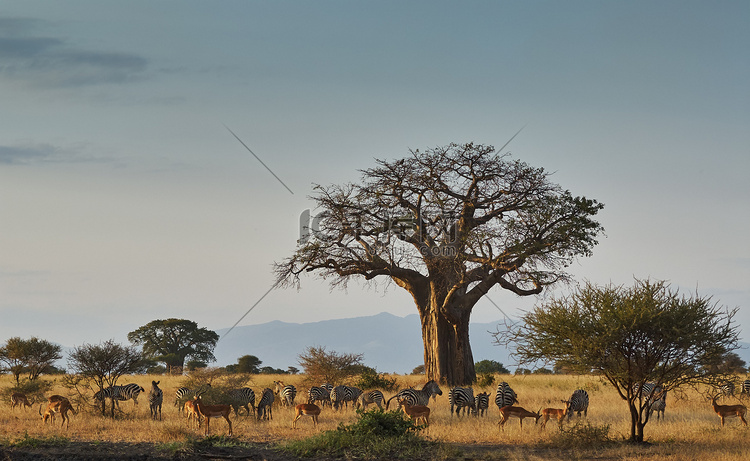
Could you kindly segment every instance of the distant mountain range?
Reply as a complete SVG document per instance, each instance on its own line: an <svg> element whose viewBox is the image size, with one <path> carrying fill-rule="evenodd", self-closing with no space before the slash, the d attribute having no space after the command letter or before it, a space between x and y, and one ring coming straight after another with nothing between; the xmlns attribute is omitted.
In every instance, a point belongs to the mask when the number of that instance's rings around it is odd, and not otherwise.
<svg viewBox="0 0 750 461"><path fill-rule="evenodd" d="M298 356L311 346L324 347L330 352L364 354L363 364L374 368L379 372L409 373L424 362L420 320L417 314L400 317L387 313L371 316L330 320L303 324L275 321L263 324L235 327L225 338L228 328L215 331L222 337L214 350L217 361L211 366L223 366L236 363L238 358L244 355L253 355L262 360L261 366L269 366L286 370L290 366L301 368L298 362ZM514 372L516 364L509 358L511 351L494 344L494 338L490 332L495 332L501 321L470 324L470 340L475 362L486 359L500 362ZM750 343L740 343L743 348L735 352L750 365Z"/></svg>
<svg viewBox="0 0 750 461"><path fill-rule="evenodd" d="M222 337L214 352L218 361L211 366L223 366L234 363L242 355L253 355L262 360L262 366L285 369L290 366L301 368L298 362L298 356L311 346L324 347L330 352L364 354L363 363L381 372L410 373L415 367L424 363L420 321L418 314L399 317L386 312L372 316L330 320L301 324L276 321L263 324L236 327L225 337L228 329L215 330ZM509 350L493 345L494 337L488 332L496 330L499 322L470 324L470 339L475 362L486 359L495 360L510 368Z"/></svg>

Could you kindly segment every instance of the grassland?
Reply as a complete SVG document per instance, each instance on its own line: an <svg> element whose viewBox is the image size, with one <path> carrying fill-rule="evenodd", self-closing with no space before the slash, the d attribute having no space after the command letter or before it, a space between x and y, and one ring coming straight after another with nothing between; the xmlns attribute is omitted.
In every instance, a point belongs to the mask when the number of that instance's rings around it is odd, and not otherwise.
<svg viewBox="0 0 750 461"><path fill-rule="evenodd" d="M521 407L534 411L546 407L562 407L561 399L568 398L574 389L581 388L589 391L590 403L588 417L583 425L566 424L562 433L552 421L544 431L527 419L522 429L515 418L501 432L498 427L499 414L492 402L488 417L451 417L446 391L432 404L431 426L422 432L427 439L446 443L457 449L445 451L445 458L472 459L539 459L562 458L585 459L645 459L690 460L716 456L727 461L750 459L750 431L734 417L723 429L704 394L691 389L679 396L669 394L665 421L650 421L645 430L647 444L636 446L624 442L629 436L629 417L626 406L613 389L596 378L587 376L505 375L496 378L508 382L518 394ZM167 457L189 452L185 447L195 447L203 439L198 429L188 427L174 405L174 391L186 381L184 377L158 376L130 376L120 382L135 382L148 389L152 379L159 380L165 395L162 421L151 421L145 395L140 396L137 407L132 401L124 402L116 419L99 416L94 408L82 406L78 415L73 416L69 428L54 427L42 424L38 411L38 403L30 410L11 410L9 402L0 403L0 446L20 452L25 447L42 452L66 445L85 444L113 451L108 459L120 459L115 453L119 448L130 454L137 453L139 447L148 447L150 454L160 453ZM284 459L283 455L271 450L275 445L293 439L301 439L356 421L356 415L351 409L337 412L325 408L316 429L309 418L301 419L296 430L291 429L293 410L275 407L273 421L259 422L252 417L233 418L234 439L212 438L228 446L264 448L262 456L268 459ZM259 394L264 387L273 387L274 379L297 385L304 396L303 376L255 375L247 384ZM418 376L395 376L400 387L410 385L421 386L425 378ZM218 418L211 422L212 435L225 435L227 430L225 420ZM7 388L13 386L9 376L0 377L0 387ZM68 391L56 381L52 392L65 395ZM494 388L475 388L476 393L486 390L494 395ZM737 398L727 398L724 403L737 403Z"/></svg>

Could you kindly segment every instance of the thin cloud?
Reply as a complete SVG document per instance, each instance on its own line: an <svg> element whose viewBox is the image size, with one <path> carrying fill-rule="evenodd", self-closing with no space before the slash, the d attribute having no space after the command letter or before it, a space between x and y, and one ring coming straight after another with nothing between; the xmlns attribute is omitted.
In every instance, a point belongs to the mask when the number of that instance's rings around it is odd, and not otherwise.
<svg viewBox="0 0 750 461"><path fill-rule="evenodd" d="M89 156L82 154L76 150L67 149L58 147L48 144L31 144L27 145L0 145L0 165L25 165L35 163L111 163L113 160L105 158Z"/></svg>
<svg viewBox="0 0 750 461"><path fill-rule="evenodd" d="M103 52L87 50L75 47L56 37L30 35L27 31L42 22L25 18L0 18L0 78L4 78L19 81L36 86L53 87L71 87L93 85L127 83L145 78L148 67L148 60L136 54L120 52Z"/></svg>

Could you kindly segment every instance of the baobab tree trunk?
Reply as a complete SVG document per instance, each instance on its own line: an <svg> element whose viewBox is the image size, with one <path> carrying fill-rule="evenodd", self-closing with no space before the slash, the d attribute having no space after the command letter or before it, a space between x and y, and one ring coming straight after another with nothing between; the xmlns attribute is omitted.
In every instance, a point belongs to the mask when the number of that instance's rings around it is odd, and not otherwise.
<svg viewBox="0 0 750 461"><path fill-rule="evenodd" d="M425 309L419 309L420 313L424 349L425 371L427 378L452 386L473 384L476 377L473 358L469 340L469 310L461 311L461 315L452 321L437 306L430 306Z"/></svg>

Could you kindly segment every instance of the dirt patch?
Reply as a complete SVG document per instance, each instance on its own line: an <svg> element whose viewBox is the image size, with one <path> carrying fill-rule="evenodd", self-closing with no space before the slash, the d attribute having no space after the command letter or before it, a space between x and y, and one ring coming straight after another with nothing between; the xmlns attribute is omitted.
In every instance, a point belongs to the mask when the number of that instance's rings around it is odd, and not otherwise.
<svg viewBox="0 0 750 461"><path fill-rule="evenodd" d="M61 460L86 461L127 461L150 460L177 460L181 461L206 460L250 460L285 461L293 459L274 450L270 446L261 444L251 447L211 447L205 450L180 449L170 450L169 448L150 443L83 442L71 442L62 445L30 447L0 447L0 460L24 461Z"/></svg>

